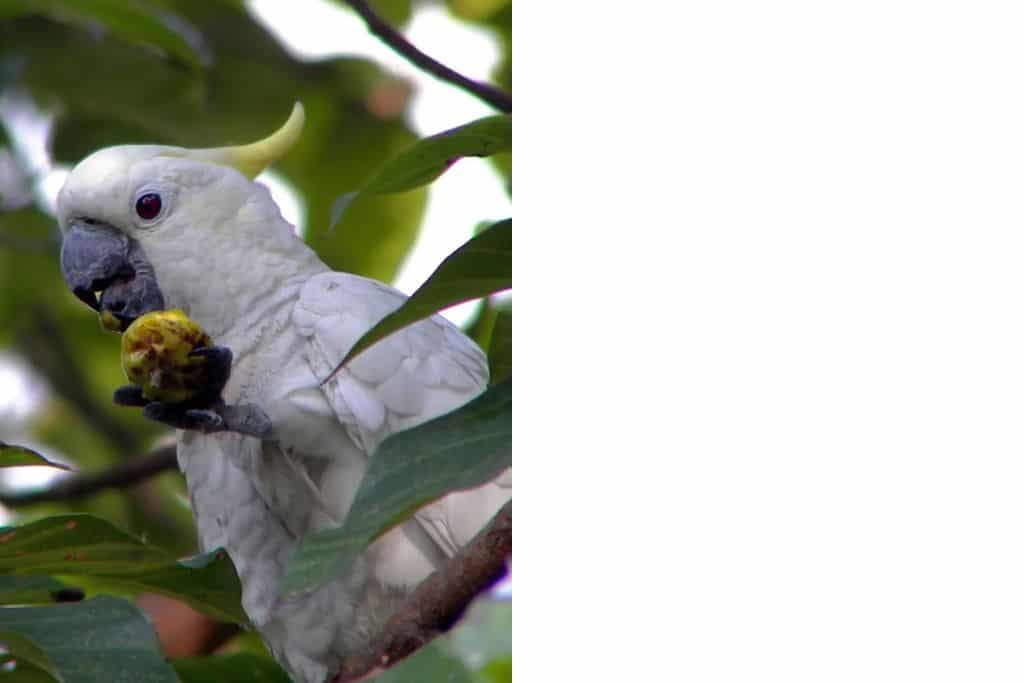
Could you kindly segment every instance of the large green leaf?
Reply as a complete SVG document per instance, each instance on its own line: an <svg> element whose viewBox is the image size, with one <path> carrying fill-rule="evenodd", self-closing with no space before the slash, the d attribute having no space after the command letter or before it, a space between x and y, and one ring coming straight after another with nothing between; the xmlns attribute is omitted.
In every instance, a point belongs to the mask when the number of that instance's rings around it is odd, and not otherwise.
<svg viewBox="0 0 1024 683"><path fill-rule="evenodd" d="M21 526L0 528L0 573L79 575L93 577L95 583L125 590L153 591L186 601L196 609L220 620L246 623L246 617L240 606L240 583L226 552L218 551L187 560L177 561L165 552L121 531L104 520L86 515L59 515Z"/></svg>
<svg viewBox="0 0 1024 683"><path fill-rule="evenodd" d="M0 441L0 468L26 466L45 466L52 467L64 470L71 470L68 466L48 460L44 456L33 450L25 447L10 444Z"/></svg>
<svg viewBox="0 0 1024 683"><path fill-rule="evenodd" d="M510 288L512 284L512 220L507 218L476 235L447 257L421 286L398 309L386 316L358 340L326 380L332 377L353 358L377 341L402 328L448 307Z"/></svg>
<svg viewBox="0 0 1024 683"><path fill-rule="evenodd" d="M512 88L512 0L445 0L449 10L460 19L477 25L490 31L498 41L501 52L501 58L489 80L510 93ZM490 161L506 181L506 188L511 195L512 151L496 153L490 157Z"/></svg>
<svg viewBox="0 0 1024 683"><path fill-rule="evenodd" d="M367 194L381 194L405 191L426 184L440 176L459 159L468 156L484 157L512 150L512 124L511 115L497 115L475 121L421 140L390 161L374 175L360 192Z"/></svg>
<svg viewBox="0 0 1024 683"><path fill-rule="evenodd" d="M103 596L87 601L43 607L0 608L0 631L15 633L27 638L45 653L54 670L68 683L174 683L178 681L173 669L163 658L152 626L135 606L123 599Z"/></svg>
<svg viewBox="0 0 1024 683"><path fill-rule="evenodd" d="M512 127L510 115L498 115L485 118L418 141L382 166L360 190L342 194L336 198L331 207L331 229L343 216L347 218L350 207L363 205L365 199L380 195L404 192L426 185L440 176L458 160L466 156L486 157L512 151Z"/></svg>
<svg viewBox="0 0 1024 683"><path fill-rule="evenodd" d="M85 515L58 515L20 526L0 527L0 572L41 573L115 574L126 569L144 570L162 566L168 560L165 553L117 529L104 520Z"/></svg>
<svg viewBox="0 0 1024 683"><path fill-rule="evenodd" d="M346 571L352 562L372 540L410 516L420 507L452 491L470 489L491 480L511 465L512 423L512 383L510 378L457 410L386 439L371 458L368 469L342 526L305 537L286 568L284 587L285 592L296 592L312 588Z"/></svg>
<svg viewBox="0 0 1024 683"><path fill-rule="evenodd" d="M68 598L82 598L81 591L71 588L51 577L38 575L24 576L7 574L0 576L0 605L37 604L47 604L64 601L76 601Z"/></svg>
<svg viewBox="0 0 1024 683"><path fill-rule="evenodd" d="M225 551L219 550L175 562L167 562L162 566L140 572L136 575L129 570L110 575L92 575L98 579L97 585L123 590L133 589L140 592L153 591L184 601L216 620L244 624L248 623L247 617L241 607L241 592L240 583L233 565Z"/></svg>
<svg viewBox="0 0 1024 683"><path fill-rule="evenodd" d="M491 333L488 354L491 384L495 384L512 375L512 312L510 308L499 310Z"/></svg>
<svg viewBox="0 0 1024 683"><path fill-rule="evenodd" d="M441 175L457 161L466 156L485 157L512 150L512 124L511 115L497 115L484 118L420 140L386 163L360 190L361 195L385 194L405 191L427 184Z"/></svg>
<svg viewBox="0 0 1024 683"><path fill-rule="evenodd" d="M249 653L236 653L227 655L176 660L171 662L183 683L290 683L291 679L277 663L270 659Z"/></svg>

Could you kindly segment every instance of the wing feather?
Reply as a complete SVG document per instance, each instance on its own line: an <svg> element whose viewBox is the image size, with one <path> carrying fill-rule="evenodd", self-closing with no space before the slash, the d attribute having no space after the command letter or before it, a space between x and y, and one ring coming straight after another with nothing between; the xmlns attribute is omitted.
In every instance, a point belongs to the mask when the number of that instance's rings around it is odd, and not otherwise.
<svg viewBox="0 0 1024 683"><path fill-rule="evenodd" d="M455 326L440 316L433 316L398 331L366 350L321 388L339 421L359 436L358 443L370 454L391 433L409 428L457 408L485 390L489 372L485 354ZM364 332L405 302L405 295L381 283L349 274L333 272L316 275L303 286L292 319L299 332L309 338L307 360L314 376L326 378ZM479 529L510 496L511 491L492 483L471 491L453 494L417 512L416 520L445 555L451 555ZM404 550L395 549L396 560Z"/></svg>

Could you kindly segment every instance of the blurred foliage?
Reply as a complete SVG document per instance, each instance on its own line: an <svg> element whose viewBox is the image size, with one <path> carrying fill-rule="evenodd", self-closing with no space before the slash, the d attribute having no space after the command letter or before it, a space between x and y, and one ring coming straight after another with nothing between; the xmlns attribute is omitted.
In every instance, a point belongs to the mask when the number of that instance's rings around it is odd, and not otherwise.
<svg viewBox="0 0 1024 683"><path fill-rule="evenodd" d="M307 209L307 241L332 268L390 281L416 238L430 188L391 194L365 195L347 205L339 224L330 231L332 207L339 197L356 192L416 140L406 121L410 86L371 61L353 57L304 62L292 56L237 0L0 0L0 348L24 358L49 387L50 396L16 434L0 414L0 440L27 445L54 460L71 460L81 471L97 470L148 451L167 430L111 403L111 390L123 383L116 338L102 331L94 318L65 288L58 269L59 232L39 189L41 169L9 125L11 111L27 103L56 115L48 151L57 164L73 164L100 147L131 142L213 147L258 139L283 122L295 100L304 103L308 120L300 143L275 167L301 194ZM22 635L17 680L52 680L47 669L70 680L280 680L283 675L251 633L235 638L235 655L179 661L172 670L161 656L150 624L128 600L92 595L103 592L129 598L147 589L176 596L223 620L237 619L237 580L229 563L214 555L180 563L172 559L195 553L194 531L183 478L171 472L128 490L114 490L72 502L42 504L18 510L18 530L45 530L26 546L3 540L15 527L0 531L0 590L0 604L43 604L39 607L0 608L0 630ZM507 0L447 0L452 15L493 33L504 55L492 81L511 90L511 2ZM447 662L474 680L511 680L511 642L506 653L472 665L444 644L406 672ZM376 0L374 8L395 25L406 24L415 8L411 0ZM492 306L484 306L477 325L495 349L500 319ZM490 157L511 188L511 151ZM68 555L90 561L91 571L64 567ZM83 592L93 598L83 603L52 603ZM507 361L510 374L511 335L509 303ZM90 513L70 527L68 513ZM67 535L89 531L88 543Z"/></svg>

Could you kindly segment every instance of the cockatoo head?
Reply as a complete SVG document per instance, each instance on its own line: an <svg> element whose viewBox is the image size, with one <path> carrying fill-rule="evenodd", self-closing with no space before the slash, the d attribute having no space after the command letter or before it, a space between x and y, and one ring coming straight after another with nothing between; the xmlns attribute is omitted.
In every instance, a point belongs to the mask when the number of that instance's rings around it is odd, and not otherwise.
<svg viewBox="0 0 1024 683"><path fill-rule="evenodd" d="M200 296L227 297L231 292L214 290L234 273L246 270L247 248L273 252L275 243L295 239L283 220L268 220L268 211L279 219L279 213L265 189L250 180L285 153L299 137L305 119L302 107L297 103L285 125L264 140L244 146L198 149L150 145L128 145L100 149L75 166L58 195L57 210L63 237L60 266L66 283L76 296L97 311L111 311L125 330L134 319L150 311L171 307L189 310ZM250 270L261 264L249 261Z"/></svg>

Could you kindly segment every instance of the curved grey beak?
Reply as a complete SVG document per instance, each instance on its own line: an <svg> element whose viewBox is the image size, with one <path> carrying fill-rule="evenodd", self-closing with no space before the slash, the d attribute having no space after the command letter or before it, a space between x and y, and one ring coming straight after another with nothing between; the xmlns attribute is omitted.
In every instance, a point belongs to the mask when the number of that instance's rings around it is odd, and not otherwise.
<svg viewBox="0 0 1024 683"><path fill-rule="evenodd" d="M96 311L109 310L121 323L122 332L136 318L148 312L164 309L164 300L151 265L137 241L106 224L95 222L73 221L64 236L61 251L61 271L67 285L77 297ZM102 293L97 300L97 292Z"/></svg>

